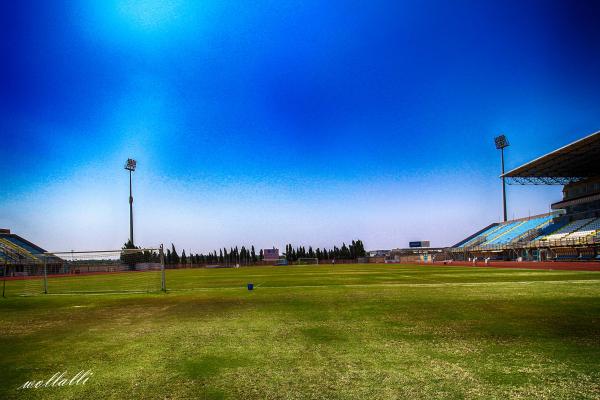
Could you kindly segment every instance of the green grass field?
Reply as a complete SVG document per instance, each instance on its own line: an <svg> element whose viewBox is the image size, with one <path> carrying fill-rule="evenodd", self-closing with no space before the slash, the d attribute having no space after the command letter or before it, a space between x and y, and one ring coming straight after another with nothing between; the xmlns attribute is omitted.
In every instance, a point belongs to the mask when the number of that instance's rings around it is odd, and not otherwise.
<svg viewBox="0 0 600 400"><path fill-rule="evenodd" d="M168 293L118 293L125 290L155 288L157 276L124 274L66 278L48 284L51 294L19 298L24 282L7 282L7 298L0 300L0 399L192 399L260 399L533 398L600 398L600 272L541 271L477 268L380 265L314 266L167 271ZM25 381L46 380L59 371L72 375L81 370L92 370L93 374L85 385L17 390ZM244 286L250 281L259 287L250 293Z"/></svg>

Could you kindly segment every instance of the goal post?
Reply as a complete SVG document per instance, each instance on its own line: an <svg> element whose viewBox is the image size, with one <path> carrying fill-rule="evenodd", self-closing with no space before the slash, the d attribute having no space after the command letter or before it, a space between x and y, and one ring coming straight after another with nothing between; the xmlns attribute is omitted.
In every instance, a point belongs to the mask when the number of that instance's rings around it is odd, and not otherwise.
<svg viewBox="0 0 600 400"><path fill-rule="evenodd" d="M166 291L166 284L164 266L164 254L161 246L149 248L84 251L32 253L29 257L15 260L11 264L5 265L0 274L3 280L0 290L6 296L27 296L45 294L71 294L137 292L155 292Z"/></svg>
<svg viewBox="0 0 600 400"><path fill-rule="evenodd" d="M164 248L162 243L159 248L159 258L161 266L161 291L166 292L166 278L165 263Z"/></svg>

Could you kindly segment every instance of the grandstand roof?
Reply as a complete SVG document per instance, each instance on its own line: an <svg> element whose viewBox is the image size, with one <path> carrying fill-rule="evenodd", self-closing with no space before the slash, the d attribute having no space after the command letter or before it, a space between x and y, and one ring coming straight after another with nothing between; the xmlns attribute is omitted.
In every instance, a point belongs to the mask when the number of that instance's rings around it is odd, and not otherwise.
<svg viewBox="0 0 600 400"><path fill-rule="evenodd" d="M553 151L508 172L502 175L508 179L508 183L521 184L530 184L563 185L591 177L600 176L600 164L598 161L600 157L600 131L592 134Z"/></svg>

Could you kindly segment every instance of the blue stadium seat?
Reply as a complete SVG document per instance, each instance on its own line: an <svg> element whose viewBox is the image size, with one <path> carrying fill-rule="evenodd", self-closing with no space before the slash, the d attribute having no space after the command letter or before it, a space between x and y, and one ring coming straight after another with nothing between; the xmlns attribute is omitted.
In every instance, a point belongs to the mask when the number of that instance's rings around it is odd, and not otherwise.
<svg viewBox="0 0 600 400"><path fill-rule="evenodd" d="M512 230L505 230L506 233L492 240L487 242L486 244L505 244L509 243L515 239L529 231L538 227L543 224L547 223L551 220L552 216L543 216L545 217L535 218L530 220L524 221L520 221L512 225Z"/></svg>
<svg viewBox="0 0 600 400"><path fill-rule="evenodd" d="M3 235L2 238L9 241L14 244L24 249L30 253L35 254L40 254L43 252L40 248L36 248L25 242L20 240L17 238L13 236L7 235Z"/></svg>
<svg viewBox="0 0 600 400"><path fill-rule="evenodd" d="M468 247L472 245L474 243L481 238L484 238L491 233L495 231L501 227L501 225L495 225L481 233L475 237L459 246L458 245L459 248Z"/></svg>
<svg viewBox="0 0 600 400"><path fill-rule="evenodd" d="M507 232L521 222L516 222L510 221L501 225L501 228L497 230L490 235L488 236L487 241L482 244L485 245L494 244L495 240L506 233Z"/></svg>
<svg viewBox="0 0 600 400"><path fill-rule="evenodd" d="M536 238L532 239L532 241L539 240L548 235L560 229L566 225L567 225L568 221L564 219L562 219L558 221L550 224L544 227L540 230L539 234Z"/></svg>

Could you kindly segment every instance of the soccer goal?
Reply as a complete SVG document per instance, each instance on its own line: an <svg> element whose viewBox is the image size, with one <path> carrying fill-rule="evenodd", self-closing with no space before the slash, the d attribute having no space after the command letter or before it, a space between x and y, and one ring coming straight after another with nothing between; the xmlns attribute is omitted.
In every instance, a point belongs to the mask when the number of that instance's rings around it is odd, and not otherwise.
<svg viewBox="0 0 600 400"><path fill-rule="evenodd" d="M136 292L157 292L166 290L164 263L164 257L161 247L155 248L111 250L31 253L31 259L16 261L11 264L7 263L2 270L2 285L0 289L5 296L10 295L25 296L43 294L70 294Z"/></svg>
<svg viewBox="0 0 600 400"><path fill-rule="evenodd" d="M318 258L299 258L297 263L300 265L317 264L319 264L319 262Z"/></svg>

